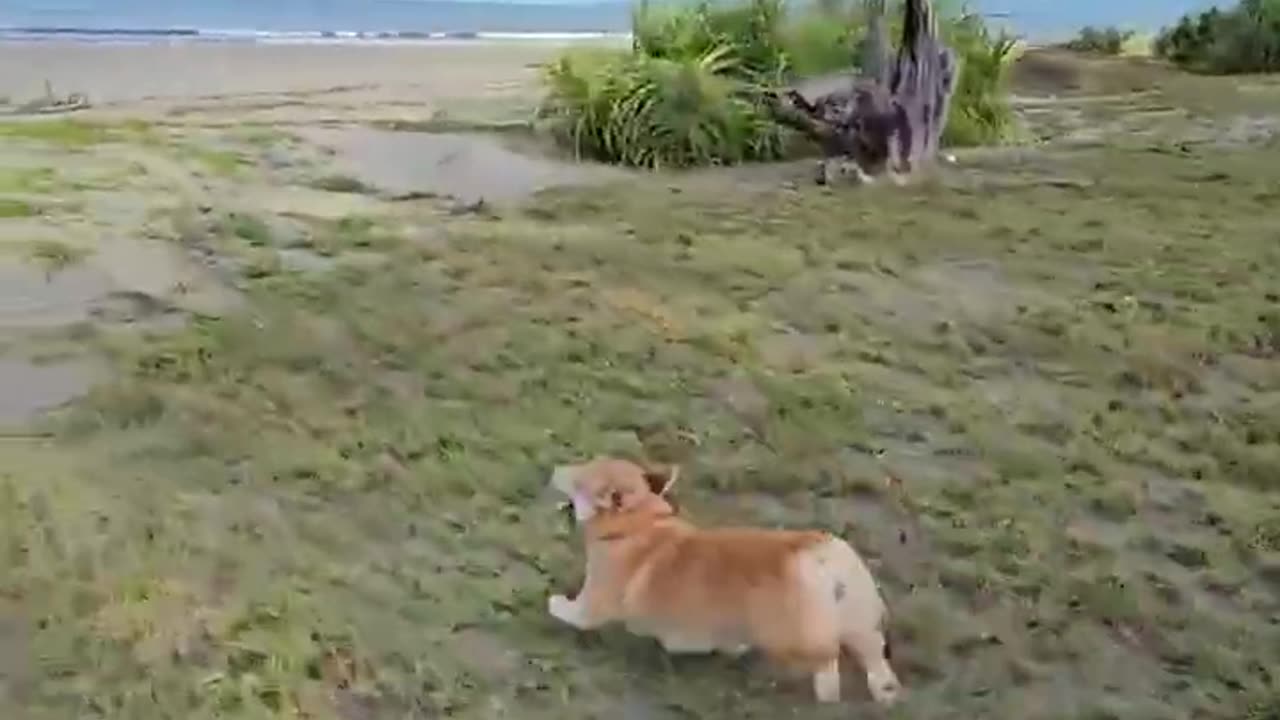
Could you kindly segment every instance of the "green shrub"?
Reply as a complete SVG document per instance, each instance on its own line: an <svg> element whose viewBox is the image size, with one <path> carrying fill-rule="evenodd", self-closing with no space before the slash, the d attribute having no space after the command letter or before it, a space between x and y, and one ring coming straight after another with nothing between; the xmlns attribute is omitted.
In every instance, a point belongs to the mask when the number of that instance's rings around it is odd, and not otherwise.
<svg viewBox="0 0 1280 720"><path fill-rule="evenodd" d="M789 16L782 30L782 42L787 55L788 70L794 77L808 77L848 69L861 58L855 51L865 34L866 22L862 13L833 3L820 3L803 13L796 13Z"/></svg>
<svg viewBox="0 0 1280 720"><path fill-rule="evenodd" d="M693 6L654 6L643 0L633 11L633 50L635 54L657 59L683 61L703 57L718 49L735 59L730 71L749 80L764 78L778 79L787 69L787 51L783 44L783 25L786 12L782 0L747 0L743 2L712 2L705 0Z"/></svg>
<svg viewBox="0 0 1280 720"><path fill-rule="evenodd" d="M1157 55L1189 70L1215 74L1236 74L1280 71L1280 0L1242 0L1239 5L1227 11L1215 7L1196 15L1184 15L1175 26L1166 29L1158 36L1154 48Z"/></svg>
<svg viewBox="0 0 1280 720"><path fill-rule="evenodd" d="M742 80L742 70L730 46L715 46L693 59L654 57L645 54L594 52L562 55L547 71L551 99L543 110L555 132L577 155L645 168L682 167L776 159L782 156L783 132L773 121L766 107L763 86Z"/></svg>
<svg viewBox="0 0 1280 720"><path fill-rule="evenodd" d="M1120 55L1129 41L1135 34L1131 31L1126 31L1113 27L1099 28L1091 26L1085 26L1076 37L1064 44L1066 48L1074 51L1107 55Z"/></svg>
<svg viewBox="0 0 1280 720"><path fill-rule="evenodd" d="M546 98L539 112L557 138L578 156L645 168L704 166L779 159L785 155L792 133L775 122L768 105L774 91L797 78L851 69L866 24L860 0L823 0L790 13L782 0L706 0L692 5L652 5L642 1L632 13L633 39L631 51L581 50L567 52L545 67ZM965 64L943 141L967 145L1004 141L1009 137L1014 117L1005 99L1008 71L1014 45L1006 36L993 37L978 16L946 16L941 21L943 33L962 56Z"/></svg>
<svg viewBox="0 0 1280 720"><path fill-rule="evenodd" d="M549 92L541 114L550 121L553 132L579 156L646 168L685 167L781 158L787 132L773 121L768 105L768 93L782 84L788 72L788 55L783 45L783 4L778 0L751 0L743 3L670 7L639 4L633 13L633 47L631 52L586 51L566 53L547 67L545 77Z"/></svg>
<svg viewBox="0 0 1280 720"><path fill-rule="evenodd" d="M993 34L978 15L965 15L949 23L944 29L948 42L962 58L960 81L953 99L942 141L944 145L961 147L997 144L1013 140L1016 129L1016 117L1008 99L1008 84L1017 46L1014 39L1003 33Z"/></svg>

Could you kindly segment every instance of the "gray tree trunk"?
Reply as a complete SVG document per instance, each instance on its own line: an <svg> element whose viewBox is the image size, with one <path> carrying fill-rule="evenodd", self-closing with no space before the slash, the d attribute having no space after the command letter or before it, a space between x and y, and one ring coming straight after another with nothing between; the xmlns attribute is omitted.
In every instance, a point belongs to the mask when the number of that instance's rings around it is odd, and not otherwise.
<svg viewBox="0 0 1280 720"><path fill-rule="evenodd" d="M808 134L822 147L824 157L819 169L819 182L829 182L832 161L837 161L841 175L852 171L858 180L866 182L883 173L896 180L935 158L961 70L957 54L940 41L933 9L929 0L906 0L902 37L895 57L891 57L885 28L886 0L865 0L870 24L861 49L861 71L848 86L808 99L802 91L793 89L775 108L779 120Z"/></svg>

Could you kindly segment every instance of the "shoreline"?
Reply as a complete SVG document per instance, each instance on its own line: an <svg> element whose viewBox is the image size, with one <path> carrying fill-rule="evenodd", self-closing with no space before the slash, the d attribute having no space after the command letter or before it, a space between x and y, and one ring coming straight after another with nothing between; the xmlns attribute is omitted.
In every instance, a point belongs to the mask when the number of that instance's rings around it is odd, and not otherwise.
<svg viewBox="0 0 1280 720"><path fill-rule="evenodd" d="M491 43L559 43L630 42L634 35L628 22L619 27L586 27L563 29L515 29L499 22L489 29L411 30L339 30L319 29L297 30L245 29L191 26L155 27L0 26L0 46L54 43L86 45L283 45L416 46ZM1049 46L1072 40L1086 25L1047 28L1036 23L1027 26L1004 14L992 14L986 18L993 30L1006 33L1023 44L1034 46ZM1161 24L1124 24L1116 26L1142 37L1154 37L1177 19Z"/></svg>
<svg viewBox="0 0 1280 720"><path fill-rule="evenodd" d="M593 30L540 31L380 31L374 32L352 31L295 31L227 30L191 28L134 29L34 28L0 28L0 43L42 43L53 42L87 44L172 44L195 43L222 44L309 44L394 45L435 44L453 42L565 42L607 40L629 40L632 36L631 31Z"/></svg>
<svg viewBox="0 0 1280 720"><path fill-rule="evenodd" d="M455 43L629 41L632 37L630 13L609 18L594 17L575 27L572 21L519 20L499 19L486 22L471 18L444 23L445 28L383 27L337 29L333 27L241 27L197 24L157 25L134 24L104 25L14 24L0 27L0 45L56 42L86 44L192 44L433 45ZM1153 36L1176 21L1181 16L1176 14L1159 21L1108 23L1069 23L1047 22L1031 14L1023 15L1002 11L982 14L992 29L1007 33L1019 41L1033 45L1052 45L1074 38L1084 26L1115 27L1143 36ZM582 6L591 10L615 7L607 2ZM519 4L520 8L539 8L538 4ZM540 7L566 8L561 4Z"/></svg>

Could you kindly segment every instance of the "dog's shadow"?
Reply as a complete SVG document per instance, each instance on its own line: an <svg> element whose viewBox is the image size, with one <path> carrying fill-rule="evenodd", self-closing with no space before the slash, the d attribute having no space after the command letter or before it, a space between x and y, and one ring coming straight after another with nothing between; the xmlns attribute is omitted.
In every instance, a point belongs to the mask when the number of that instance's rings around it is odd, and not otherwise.
<svg viewBox="0 0 1280 720"><path fill-rule="evenodd" d="M770 708L769 717L775 717L772 710L785 708L808 720L847 716L850 706L857 706L860 713L871 712L867 717L882 717L879 706L872 701L860 669L846 657L842 674L843 701L833 706L817 705L812 698L812 676L778 666L754 651L737 657L720 653L669 653L654 639L631 634L621 627L612 627L577 636L578 649L593 656L592 661L610 665L627 679L630 702L636 710L625 715L634 718L707 717L694 709L708 703L708 691L713 691L725 707Z"/></svg>

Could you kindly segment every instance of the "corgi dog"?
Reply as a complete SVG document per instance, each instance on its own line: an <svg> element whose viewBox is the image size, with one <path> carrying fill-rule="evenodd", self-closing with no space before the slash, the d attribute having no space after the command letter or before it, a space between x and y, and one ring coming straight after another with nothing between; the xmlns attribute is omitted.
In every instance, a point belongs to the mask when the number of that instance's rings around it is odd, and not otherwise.
<svg viewBox="0 0 1280 720"><path fill-rule="evenodd" d="M874 700L888 706L901 692L885 636L886 606L868 567L849 543L824 532L741 528L701 529L679 517L665 497L674 477L617 458L598 458L587 463L555 467L549 484L569 498L576 522L582 527L586 546L586 571L583 586L574 598L553 594L547 604L551 616L582 631L619 621L636 634L655 637L669 653L722 652L737 655L755 648L780 663L812 674L815 695L820 703L840 700L840 660L842 648L861 664Z"/></svg>

